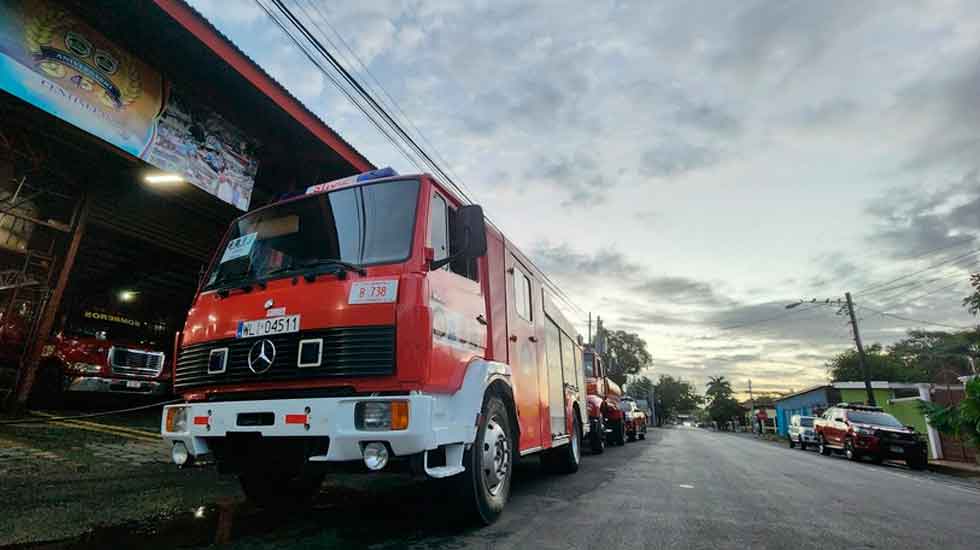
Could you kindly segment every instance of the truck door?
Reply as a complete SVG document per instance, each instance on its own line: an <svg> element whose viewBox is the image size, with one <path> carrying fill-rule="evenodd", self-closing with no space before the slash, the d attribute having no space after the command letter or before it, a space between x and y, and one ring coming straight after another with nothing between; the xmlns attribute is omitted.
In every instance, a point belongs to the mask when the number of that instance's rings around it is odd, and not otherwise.
<svg viewBox="0 0 980 550"><path fill-rule="evenodd" d="M512 369L513 383L521 430L519 448L524 450L542 446L541 419L541 401L539 393L539 359L537 351L539 341L535 327L535 315L542 311L534 301L533 283L528 271L512 254L508 254L506 259L507 277L507 299L509 363Z"/></svg>
<svg viewBox="0 0 980 550"><path fill-rule="evenodd" d="M567 433L565 387L563 371L562 342L563 336L558 326L552 320L545 318L545 341L548 383L548 406L550 422L550 437L554 438Z"/></svg>

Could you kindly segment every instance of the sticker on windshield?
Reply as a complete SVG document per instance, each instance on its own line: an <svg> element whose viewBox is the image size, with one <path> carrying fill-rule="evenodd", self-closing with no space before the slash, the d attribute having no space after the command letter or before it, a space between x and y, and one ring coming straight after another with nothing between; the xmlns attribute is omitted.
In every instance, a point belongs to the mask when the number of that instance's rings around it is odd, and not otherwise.
<svg viewBox="0 0 980 550"><path fill-rule="evenodd" d="M230 241L229 242L221 259L221 263L223 263L249 255L257 237L257 233L250 233Z"/></svg>
<svg viewBox="0 0 980 550"><path fill-rule="evenodd" d="M385 303L392 303L396 301L398 284L398 280L377 280L379 281L357 282L351 285L348 304Z"/></svg>

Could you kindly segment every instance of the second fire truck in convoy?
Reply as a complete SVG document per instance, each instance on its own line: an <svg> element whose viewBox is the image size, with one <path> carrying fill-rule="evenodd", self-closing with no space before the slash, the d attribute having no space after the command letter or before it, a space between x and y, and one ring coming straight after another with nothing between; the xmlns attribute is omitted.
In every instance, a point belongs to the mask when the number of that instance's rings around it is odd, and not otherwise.
<svg viewBox="0 0 980 550"><path fill-rule="evenodd" d="M431 478L456 478L466 507L483 523L497 519L509 497L514 462L523 455L540 454L545 467L562 473L578 470L581 439L588 436L581 349L574 329L558 309L546 277L497 229L486 224L481 207L464 203L457 195L428 175L399 176L385 169L311 187L305 193L250 212L233 223L199 288L177 345L174 387L186 402L163 409L162 432L178 465L207 457L225 471L238 473L247 497L263 502L306 499L315 492L330 464L358 461L371 470L390 468L395 461Z"/></svg>
<svg viewBox="0 0 980 550"><path fill-rule="evenodd" d="M586 345L583 353L584 373L587 392L587 406L589 422L591 427L589 440L591 451L596 454L603 452L607 442L612 445L623 445L627 439L625 416L620 402L623 392L619 385L606 376L605 361L592 345Z"/></svg>

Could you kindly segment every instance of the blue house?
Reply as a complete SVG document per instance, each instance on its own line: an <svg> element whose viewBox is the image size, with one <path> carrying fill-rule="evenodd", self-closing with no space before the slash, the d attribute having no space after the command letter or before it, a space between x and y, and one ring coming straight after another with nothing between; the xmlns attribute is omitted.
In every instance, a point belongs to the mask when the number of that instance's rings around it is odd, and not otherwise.
<svg viewBox="0 0 980 550"><path fill-rule="evenodd" d="M781 397L775 400L777 432L780 436L786 437L790 419L793 415L814 416L821 414L829 405L838 403L840 399L840 392L828 384L813 387Z"/></svg>

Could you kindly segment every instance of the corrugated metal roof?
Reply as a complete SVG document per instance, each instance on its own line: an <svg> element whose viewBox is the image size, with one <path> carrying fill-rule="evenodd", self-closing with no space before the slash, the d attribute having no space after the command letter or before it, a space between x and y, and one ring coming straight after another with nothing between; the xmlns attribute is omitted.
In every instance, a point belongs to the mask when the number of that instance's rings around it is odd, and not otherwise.
<svg viewBox="0 0 980 550"><path fill-rule="evenodd" d="M224 42L239 55L250 63L256 71L276 87L287 97L322 126L322 129L329 133L371 167L367 169L373 169L377 167L338 133L334 130L297 98L292 93L242 50L216 27L201 13L192 6L183 0L153 0L156 4L166 12L173 16L172 10L168 9L171 5L175 5L193 15L216 37ZM176 16L173 20L193 34L193 29L188 28ZM230 64L231 60L225 59ZM220 56L220 52L215 52Z"/></svg>

